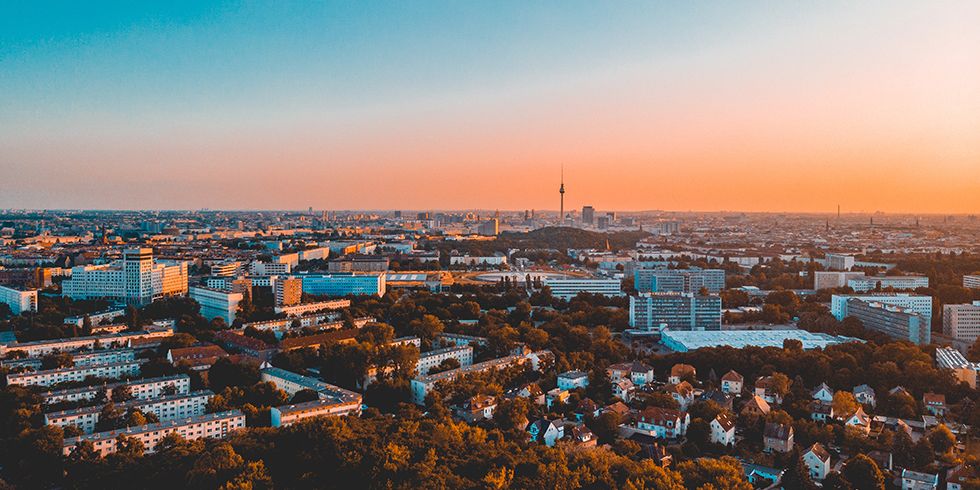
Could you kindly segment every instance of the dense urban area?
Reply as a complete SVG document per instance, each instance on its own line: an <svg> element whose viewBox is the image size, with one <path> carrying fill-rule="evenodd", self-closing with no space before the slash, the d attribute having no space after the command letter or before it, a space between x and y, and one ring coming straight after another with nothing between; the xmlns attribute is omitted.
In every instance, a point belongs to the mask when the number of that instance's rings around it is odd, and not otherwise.
<svg viewBox="0 0 980 490"><path fill-rule="evenodd" d="M980 224L974 216L851 214L604 212L589 206L560 212L316 211L0 211L0 488L355 488L902 489L980 489Z"/></svg>

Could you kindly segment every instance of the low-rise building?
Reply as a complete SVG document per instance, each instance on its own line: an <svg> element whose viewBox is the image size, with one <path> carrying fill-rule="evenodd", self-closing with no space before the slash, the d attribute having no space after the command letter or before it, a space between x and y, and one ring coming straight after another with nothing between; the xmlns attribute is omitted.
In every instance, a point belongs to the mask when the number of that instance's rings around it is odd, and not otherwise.
<svg viewBox="0 0 980 490"><path fill-rule="evenodd" d="M902 490L935 490L939 484L939 479L938 474L911 471L907 469L903 469L901 476L902 480Z"/></svg>
<svg viewBox="0 0 980 490"><path fill-rule="evenodd" d="M416 365L416 372L421 375L428 374L431 369L437 367L443 362L449 359L454 359L458 361L460 367L469 366L473 364L473 348L468 345L442 348L420 354L419 359Z"/></svg>
<svg viewBox="0 0 980 490"><path fill-rule="evenodd" d="M588 374L581 371L568 371L558 375L557 380L557 385L559 389L568 390L587 387L589 383Z"/></svg>
<svg viewBox="0 0 980 490"><path fill-rule="evenodd" d="M642 386L654 382L654 371L652 367L643 363L635 360L635 362L614 364L609 366L606 371L611 381L615 383L623 379L629 379L634 386Z"/></svg>
<svg viewBox="0 0 980 490"><path fill-rule="evenodd" d="M721 388L722 392L737 396L742 393L744 382L744 377L732 369L721 378Z"/></svg>
<svg viewBox="0 0 980 490"><path fill-rule="evenodd" d="M635 430L659 438L668 438L672 439L681 437L685 435L690 422L690 414L676 410L658 407L648 407L640 413L638 418L635 423Z"/></svg>
<svg viewBox="0 0 980 490"><path fill-rule="evenodd" d="M787 453L793 450L794 442L794 433L792 425L775 423L766 423L763 436L764 448L765 452L774 452Z"/></svg>
<svg viewBox="0 0 980 490"><path fill-rule="evenodd" d="M272 427L284 427L312 417L357 415L361 413L362 401L360 394L344 400L340 400L333 398L319 399L306 402L270 408L271 423Z"/></svg>
<svg viewBox="0 0 980 490"><path fill-rule="evenodd" d="M710 423L711 432L710 435L710 441L713 443L728 446L733 446L735 442L735 418L725 411L717 415Z"/></svg>
<svg viewBox="0 0 980 490"><path fill-rule="evenodd" d="M140 366L148 361L141 359L104 364L98 364L77 366L47 370L7 374L7 385L36 386L51 386L67 382L81 382L88 378L115 379L140 375Z"/></svg>
<svg viewBox="0 0 980 490"><path fill-rule="evenodd" d="M142 413L155 415L162 422L178 419L184 419L205 414L207 402L215 395L210 389L184 394L179 393L146 399L137 398L114 405L122 414L131 409L139 409ZM86 434L93 433L99 420L103 409L102 405L97 405L67 410L44 413L44 424L65 427L71 425L77 426Z"/></svg>
<svg viewBox="0 0 980 490"><path fill-rule="evenodd" d="M500 369L527 362L529 357L512 355L475 364L431 375L424 375L416 377L411 381L412 395L412 401L419 405L424 405L427 394L440 383L449 380L455 379L460 376L471 373Z"/></svg>
<svg viewBox="0 0 980 490"><path fill-rule="evenodd" d="M139 399L147 399L162 396L168 393L186 394L190 392L190 377L185 374L126 381L96 386L90 386L51 391L39 393L45 404L49 405L64 402L72 402L94 400L104 391L106 397L111 397L114 390L122 389L127 391L130 396Z"/></svg>
<svg viewBox="0 0 980 490"><path fill-rule="evenodd" d="M171 337L174 332L173 327L147 326L143 331L64 338L0 344L0 358L12 352L21 351L28 357L42 357L49 354L61 352L73 352L83 350L96 350L123 347L130 347L133 341L144 339L160 339Z"/></svg>
<svg viewBox="0 0 980 490"><path fill-rule="evenodd" d="M621 280L617 279L562 278L547 278L542 281L542 284L550 289L552 296L569 301L580 293L586 293L612 297L623 296Z"/></svg>
<svg viewBox="0 0 980 490"><path fill-rule="evenodd" d="M829 452L819 443L815 443L802 454L803 461L809 473L810 478L817 481L823 481L829 473L831 468L831 457Z"/></svg>
<svg viewBox="0 0 980 490"><path fill-rule="evenodd" d="M154 452L158 443L169 434L175 433L188 440L194 440L204 438L221 438L225 437L235 430L245 428L245 416L241 411L237 410L216 413L122 429L74 437L65 439L63 445L63 454L68 457L81 442L91 442L96 453L103 457L116 452L120 435L134 438L142 443L145 452L150 453Z"/></svg>

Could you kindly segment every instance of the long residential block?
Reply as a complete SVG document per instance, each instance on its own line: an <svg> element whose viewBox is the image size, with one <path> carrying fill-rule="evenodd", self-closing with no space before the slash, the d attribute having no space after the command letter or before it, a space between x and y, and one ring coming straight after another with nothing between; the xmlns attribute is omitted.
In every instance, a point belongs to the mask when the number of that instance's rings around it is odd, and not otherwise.
<svg viewBox="0 0 980 490"><path fill-rule="evenodd" d="M207 404L214 394L211 390L203 390L185 394L176 394L147 399L135 399L122 403L116 404L116 408L124 413L131 409L137 409L146 414L154 414L161 423L177 419L184 419L205 414ZM78 426L86 435L94 432L104 406L98 405L54 412L44 414L44 425L56 425L62 427L70 425Z"/></svg>
<svg viewBox="0 0 980 490"><path fill-rule="evenodd" d="M65 439L63 446L63 454L68 457L81 442L91 442L96 452L102 457L115 452L118 448L118 438L122 435L140 440L148 454L154 452L158 443L169 434L175 433L188 440L194 440L204 438L221 438L225 437L235 430L245 428L245 415L239 410L222 412L117 430L91 434Z"/></svg>
<svg viewBox="0 0 980 490"><path fill-rule="evenodd" d="M190 392L190 377L185 374L135 380L95 386L91 386L51 391L39 394L48 405L64 402L72 402L93 400L103 391L110 398L114 389L128 389L131 396L138 399L147 399L162 396L168 392L186 394Z"/></svg>
<svg viewBox="0 0 980 490"><path fill-rule="evenodd" d="M7 385L36 386L51 386L66 382L79 382L91 377L107 379L117 379L125 377L139 375L141 365L147 363L146 359L141 359L105 364L87 365L41 371L7 374Z"/></svg>

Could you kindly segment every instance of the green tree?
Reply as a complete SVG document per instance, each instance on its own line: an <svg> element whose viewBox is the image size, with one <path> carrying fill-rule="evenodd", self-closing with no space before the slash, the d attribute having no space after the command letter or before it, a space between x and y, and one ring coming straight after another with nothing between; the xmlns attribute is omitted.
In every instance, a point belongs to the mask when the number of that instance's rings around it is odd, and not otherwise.
<svg viewBox="0 0 980 490"><path fill-rule="evenodd" d="M683 479L685 487L690 490L711 489L752 490L752 486L746 479L740 463L732 457L723 457L719 459L701 458L680 463L677 468Z"/></svg>
<svg viewBox="0 0 980 490"><path fill-rule="evenodd" d="M877 465L871 458L863 454L859 454L846 462L843 468L842 473L845 478L855 490L884 490L884 477Z"/></svg>
<svg viewBox="0 0 980 490"><path fill-rule="evenodd" d="M787 489L810 490L817 488L811 478L808 470L798 449L794 449L789 458L789 462L781 481L782 486Z"/></svg>

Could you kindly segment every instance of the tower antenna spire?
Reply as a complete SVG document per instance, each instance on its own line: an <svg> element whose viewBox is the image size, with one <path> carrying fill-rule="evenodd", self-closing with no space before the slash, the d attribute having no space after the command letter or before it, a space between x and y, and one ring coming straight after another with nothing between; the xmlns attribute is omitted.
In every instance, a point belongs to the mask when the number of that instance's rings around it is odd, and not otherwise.
<svg viewBox="0 0 980 490"><path fill-rule="evenodd" d="M560 203L559 222L559 226L564 223L564 205L563 201L565 190L563 180L563 163L561 164L560 179L560 187L559 191L560 195Z"/></svg>

